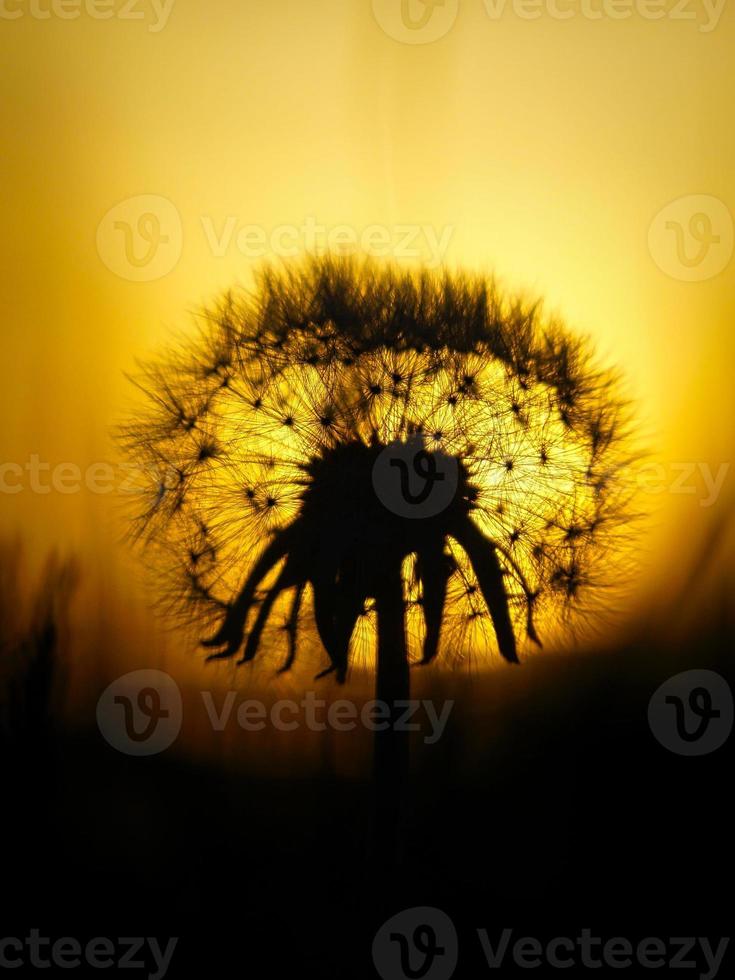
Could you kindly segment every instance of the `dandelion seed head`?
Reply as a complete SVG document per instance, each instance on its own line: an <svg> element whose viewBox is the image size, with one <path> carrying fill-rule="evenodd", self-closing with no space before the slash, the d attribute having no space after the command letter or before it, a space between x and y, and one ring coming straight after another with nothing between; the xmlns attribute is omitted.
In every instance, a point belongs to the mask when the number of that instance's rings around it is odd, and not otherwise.
<svg viewBox="0 0 735 980"><path fill-rule="evenodd" d="M135 527L154 555L169 594L198 621L221 614L269 540L302 516L310 493L345 447L382 448L420 435L428 450L460 461L467 474L462 493L473 521L496 546L515 630L524 635L531 608L540 632L549 632L595 609L623 563L632 502L620 475L632 456L629 415L615 376L597 366L588 344L531 304L503 296L492 281L455 274L408 273L366 262L325 258L283 269L264 268L254 291L242 296L230 294L204 316L199 335L144 369L139 385L146 397L138 414L123 429L124 442L142 476ZM493 652L497 643L472 567L455 542L447 540L446 557L451 563L441 650L454 664ZM423 632L421 576L404 567L407 626L417 645ZM351 647L368 658L376 627L369 598L360 608ZM279 597L273 613L277 636L286 633L287 607ZM354 495L356 514L361 494L347 485L336 492ZM299 615L308 620L308 602Z"/></svg>

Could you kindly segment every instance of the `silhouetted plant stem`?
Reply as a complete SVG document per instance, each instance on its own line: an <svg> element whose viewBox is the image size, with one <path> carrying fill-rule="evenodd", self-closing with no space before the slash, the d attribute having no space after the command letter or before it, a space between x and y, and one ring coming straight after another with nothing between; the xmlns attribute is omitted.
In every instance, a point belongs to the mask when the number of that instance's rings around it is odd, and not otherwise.
<svg viewBox="0 0 735 980"><path fill-rule="evenodd" d="M409 733L395 729L396 723L403 711L398 702L409 700L410 689L408 654L406 640L401 572L399 567L386 573L384 581L376 597L378 628L376 685L376 699L389 707L389 726L384 730L375 732L374 755L374 814L373 847L378 864L388 868L393 867L399 859L399 835L409 763Z"/></svg>

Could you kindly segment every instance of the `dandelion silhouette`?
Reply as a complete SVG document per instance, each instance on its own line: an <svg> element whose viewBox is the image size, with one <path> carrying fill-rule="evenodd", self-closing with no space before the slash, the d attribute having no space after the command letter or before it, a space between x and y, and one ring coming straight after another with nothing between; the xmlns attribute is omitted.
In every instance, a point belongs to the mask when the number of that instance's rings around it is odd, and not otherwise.
<svg viewBox="0 0 735 980"><path fill-rule="evenodd" d="M594 607L599 590L608 587L630 511L619 472L629 459L626 413L614 376L596 368L588 345L523 301L506 299L484 278L402 272L370 263L324 257L284 269L265 268L254 293L225 299L206 315L199 337L146 368L140 381L146 404L124 434L144 480L144 508L136 515L137 529L155 549L173 595L202 626L211 622L210 659L252 660L266 644L263 633L274 623L287 648L281 670L289 670L298 655L301 635L317 632L326 662L322 671L344 683L359 646L376 650L377 698L391 703L408 695L409 662L456 661L470 652L497 650L506 661L517 662L519 647ZM315 629L306 626L309 605Z"/></svg>
<svg viewBox="0 0 735 980"><path fill-rule="evenodd" d="M145 507L136 517L138 531L159 551L172 592L200 621L221 615L220 627L205 643L217 658L254 659L279 597L290 590L292 599L284 624L289 646L284 671L295 662L305 590L310 586L316 629L338 681L344 682L350 665L350 641L360 620L383 620L389 642L407 657L404 621L418 608L424 620L421 662L430 663L444 647L468 648L479 627L485 649L493 646L485 624L491 621L498 651L514 663L520 636L539 643L539 623L571 622L573 612L593 607L596 592L610 584L609 569L629 517L620 470L628 462L626 413L613 376L594 368L588 346L555 322L543 322L537 307L506 300L484 279L406 273L345 260L320 259L287 271L263 271L257 292L238 301L230 296L210 315L198 340L145 369L141 383L147 403L124 433L139 473L144 474ZM263 581L278 569L276 581L262 592Z"/></svg>

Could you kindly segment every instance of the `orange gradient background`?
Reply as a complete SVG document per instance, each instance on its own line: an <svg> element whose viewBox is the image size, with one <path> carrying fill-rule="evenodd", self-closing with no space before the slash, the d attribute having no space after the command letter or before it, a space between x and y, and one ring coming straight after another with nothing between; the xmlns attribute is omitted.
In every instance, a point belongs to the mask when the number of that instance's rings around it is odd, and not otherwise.
<svg viewBox="0 0 735 980"><path fill-rule="evenodd" d="M683 463L708 466L713 477L732 457L735 399L734 260L703 282L687 282L659 268L648 246L649 225L666 204L688 195L711 195L735 212L735 60L735 10L726 6L715 29L703 33L700 20L552 18L489 17L481 0L463 0L451 31L433 43L404 45L381 30L368 0L230 0L216 4L175 0L165 27L151 31L155 16L144 2L142 20L33 18L26 4L6 2L24 16L0 20L2 72L3 322L1 461L24 465L33 453L52 466L116 460L110 431L133 403L127 373L177 331L192 329L192 313L232 284L248 285L262 257L243 255L234 238L218 256L206 231L259 226L269 241L279 225L301 227L310 216L325 227L431 226L437 235L450 228L447 265L494 272L507 288L539 296L573 328L593 336L606 362L620 365L637 406L641 436L670 486ZM139 559L130 555L114 494L31 492L26 481L21 492L1 495L0 534L22 538L32 567L53 547L78 555L84 576L78 613L91 633L114 621L140 643L132 666L147 665L169 643L144 598ZM641 537L641 570L620 623L672 597L715 514L733 507L733 473L727 471L716 504L702 506L708 494L698 470L688 481L694 492L646 494L652 517ZM148 282L133 282L107 268L97 248L98 227L113 206L137 195L158 195L172 202L182 225L181 254L170 273ZM200 661L174 651L195 672Z"/></svg>

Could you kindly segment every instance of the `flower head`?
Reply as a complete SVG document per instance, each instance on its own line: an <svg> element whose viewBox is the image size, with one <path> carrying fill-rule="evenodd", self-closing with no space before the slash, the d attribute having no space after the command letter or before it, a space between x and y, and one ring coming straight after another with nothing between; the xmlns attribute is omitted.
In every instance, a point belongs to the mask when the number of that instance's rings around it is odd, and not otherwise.
<svg viewBox="0 0 735 980"><path fill-rule="evenodd" d="M609 584L630 511L620 472L629 459L627 411L613 375L595 367L589 346L532 305L503 297L491 282L475 276L402 272L365 262L325 258L283 270L265 269L254 292L242 297L228 296L206 316L198 339L147 368L141 381L147 402L125 431L126 443L144 475L145 504L136 516L138 528L168 570L171 587L197 618L226 618L211 644L231 656L245 644L244 660L254 657L268 631L287 635L289 667L297 653L297 633L318 635L341 679L357 648L369 648L383 580L398 569L400 598L411 640L427 661L442 653L454 658L497 648L510 661L524 636L538 642L557 622L572 622L575 610L593 609L598 591Z"/></svg>

